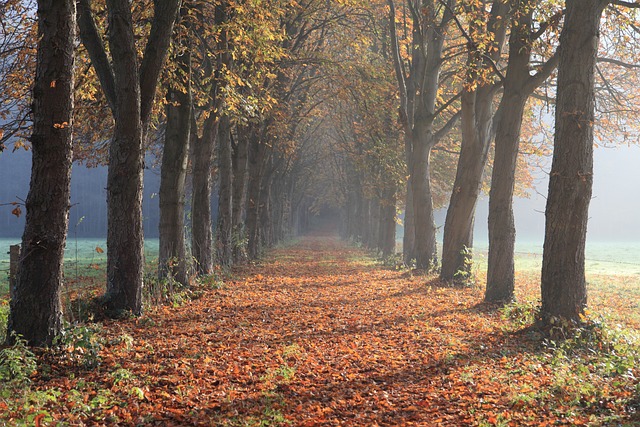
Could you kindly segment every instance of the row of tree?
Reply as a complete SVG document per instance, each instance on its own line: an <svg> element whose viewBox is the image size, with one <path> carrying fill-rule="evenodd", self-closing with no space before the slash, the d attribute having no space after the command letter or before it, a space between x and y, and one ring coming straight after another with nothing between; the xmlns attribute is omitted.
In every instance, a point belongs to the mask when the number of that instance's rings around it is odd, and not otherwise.
<svg viewBox="0 0 640 427"><path fill-rule="evenodd" d="M594 131L603 139L618 141L634 135L630 112L638 109L635 97L637 32L634 28L639 4L625 1L555 2L532 0L510 1L481 1L429 0L396 2L389 0L378 11L388 10L388 32L378 20L378 40L368 39L368 52L348 50L345 57L358 64L356 84L342 83L338 85L347 95L327 103L339 117L331 123L342 127L333 138L343 150L333 150L345 165L343 198L347 234L388 255L392 250L387 207L404 198L404 227L403 254L405 262L427 270L438 269L442 280L462 285L471 277L474 216L477 197L483 189L489 189L489 248L486 302L505 302L514 299L514 260L515 226L512 206L515 191L531 182L521 152L544 154L551 146L531 144L544 130L531 117L545 105L555 107L555 130L546 223L542 285L542 319L546 324L558 317L579 321L586 306L584 259L588 207L591 196ZM442 205L442 192L449 195L440 265L437 258L434 208ZM378 62L382 77L364 68L358 56L370 63ZM399 137L404 137L404 162L399 157ZM491 175L485 172L488 162L492 167ZM396 198L404 185L403 197Z"/></svg>
<svg viewBox="0 0 640 427"><path fill-rule="evenodd" d="M567 0L565 4L549 0L261 0L161 0L134 2L123 0L37 0L37 17L29 1L12 0L3 4L3 81L7 108L0 112L8 120L0 142L30 134L33 164L19 278L11 305L9 331L23 335L32 345L49 345L61 329L62 253L68 226L69 178L72 159L90 164L107 163L108 259L105 304L110 312L141 314L143 281L142 180L146 150L161 150L159 279L189 284L192 278L213 273L215 264L224 266L258 257L262 249L306 228L311 216L329 206L341 208L344 234L388 255L394 253L398 205L404 210L403 258L424 270L438 267L433 209L448 202L440 276L457 284L469 278L475 205L480 191L490 187L490 243L486 301L511 301L514 289L513 251L515 234L512 206L513 193L530 181L521 151L545 151L533 143L539 128L524 118L537 110L536 102L556 103L556 128L548 205L542 289L544 321L559 317L578 320L585 307L584 248L591 185L595 95L599 89L602 109L618 130L626 125L624 110L635 106L623 90L630 76L616 79L616 69L634 70L626 59L637 37L632 22L636 3L599 0ZM607 9L605 50L614 49L613 55L598 55L600 19ZM25 70L34 74L32 106L16 98L28 91ZM185 215L187 187L191 188L190 215ZM211 197L218 198L218 215L211 213ZM627 36L628 52L614 42ZM491 178L485 172L487 163L494 165Z"/></svg>

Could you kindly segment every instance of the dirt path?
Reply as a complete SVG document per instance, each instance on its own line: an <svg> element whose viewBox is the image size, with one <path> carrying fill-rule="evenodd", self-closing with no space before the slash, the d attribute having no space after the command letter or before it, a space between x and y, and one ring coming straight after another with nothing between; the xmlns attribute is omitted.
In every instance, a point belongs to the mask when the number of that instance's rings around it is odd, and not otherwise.
<svg viewBox="0 0 640 427"><path fill-rule="evenodd" d="M545 409L542 400L519 400L515 397L548 386L549 368L537 365L535 346L524 338L502 331L500 315L476 304L481 300L481 289L456 290L437 286L434 280L408 272L383 269L358 251L331 237L311 237L286 248L274 250L262 264L235 272L235 280L219 289L212 289L181 306L158 308L139 319L106 323L103 330L107 337L100 367L69 379L68 373L40 381L40 386L62 390L61 402L71 402L51 409L54 419L74 424L141 425L303 426L490 425L577 425L580 418L564 418ZM94 403L102 395L106 403ZM72 395L73 389L80 391L80 397ZM77 409L84 403L87 407L84 412Z"/></svg>

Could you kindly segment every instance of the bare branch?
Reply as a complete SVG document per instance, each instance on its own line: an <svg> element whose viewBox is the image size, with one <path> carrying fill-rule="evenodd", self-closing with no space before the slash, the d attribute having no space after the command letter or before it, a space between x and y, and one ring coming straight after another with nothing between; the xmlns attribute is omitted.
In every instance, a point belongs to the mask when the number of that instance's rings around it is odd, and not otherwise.
<svg viewBox="0 0 640 427"><path fill-rule="evenodd" d="M116 94L114 73L103 42L92 14L90 0L79 0L77 6L79 33L80 38L88 53L94 69L98 77L111 111L115 114Z"/></svg>
<svg viewBox="0 0 640 427"><path fill-rule="evenodd" d="M629 69L636 69L640 68L640 64L633 64L624 62L620 60L610 58L606 58L598 57L597 59L598 63L608 63L620 66Z"/></svg>
<svg viewBox="0 0 640 427"><path fill-rule="evenodd" d="M631 2L619 0L609 0L609 4L614 5L630 8L640 8L640 3L638 2Z"/></svg>
<svg viewBox="0 0 640 427"><path fill-rule="evenodd" d="M395 22L395 9L394 0L388 0L390 8L389 18L390 24L391 49L393 57L393 61L400 93L400 100L401 104L400 109L400 113L403 124L407 129L410 127L410 123L408 115L408 99L405 72L400 55L397 34L397 30Z"/></svg>
<svg viewBox="0 0 640 427"><path fill-rule="evenodd" d="M434 145L436 144L450 132L453 127L454 127L461 116L461 110L460 110L454 114L443 127L434 134L434 141L435 141Z"/></svg>

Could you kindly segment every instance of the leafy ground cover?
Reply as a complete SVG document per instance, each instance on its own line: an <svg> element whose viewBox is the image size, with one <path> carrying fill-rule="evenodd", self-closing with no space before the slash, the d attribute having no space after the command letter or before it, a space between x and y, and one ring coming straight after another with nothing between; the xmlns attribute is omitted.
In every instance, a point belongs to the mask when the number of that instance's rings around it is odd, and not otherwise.
<svg viewBox="0 0 640 427"><path fill-rule="evenodd" d="M413 425L417 426L640 425L639 350L634 319L625 324L625 311L617 318L593 321L578 330L557 329L567 334L566 339L546 340L531 325L536 311L534 279L519 277L520 302L501 310L481 304L482 285L457 290L444 286L433 277L406 270L386 269L360 251L332 238L312 237L272 252L261 264L235 270L222 286L217 280L195 286L182 298L173 298L170 305L153 306L140 318L69 327L57 350L33 354L21 344L4 350L0 358L0 422L9 425L127 425L314 426L318 425L379 426ZM604 304L596 294L594 304Z"/></svg>

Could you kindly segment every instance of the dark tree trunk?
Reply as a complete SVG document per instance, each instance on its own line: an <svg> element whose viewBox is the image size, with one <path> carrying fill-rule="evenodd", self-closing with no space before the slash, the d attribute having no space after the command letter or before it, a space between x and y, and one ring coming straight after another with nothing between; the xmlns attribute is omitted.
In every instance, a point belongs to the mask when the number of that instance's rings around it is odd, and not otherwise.
<svg viewBox="0 0 640 427"><path fill-rule="evenodd" d="M464 281L471 273L471 254L475 209L482 182L483 171L485 166L491 138L491 127L493 114L492 107L492 95L466 92L462 95L462 122L463 132L461 151L458 163L456 177L446 217L444 229L441 275L441 279L445 281L455 281L460 278Z"/></svg>
<svg viewBox="0 0 640 427"><path fill-rule="evenodd" d="M431 150L456 122L457 116L452 117L438 132L434 128L440 73L443 61L444 34L453 18L451 11L456 2L449 0L442 14L435 14L437 8L434 1L421 1L421 10L425 12L423 17L413 16L414 21L417 19L422 22L414 22L412 59L409 74L405 75L404 67L400 52L395 21L395 6L393 0L388 0L390 11L391 46L400 95L400 118L404 125L406 138L405 143L405 152L407 156L410 192L407 196L407 202L413 199L413 227L415 234L412 254L404 255L416 259L416 266L421 269L429 270L437 265L436 250L436 235L430 179L430 160Z"/></svg>
<svg viewBox="0 0 640 427"><path fill-rule="evenodd" d="M19 272L10 306L7 341L13 342L12 332L21 335L30 345L39 346L51 345L55 337L60 333L62 325L62 312L60 293L63 277L63 257L67 231L70 196L70 183L72 160L72 145L74 66L74 46L76 34L76 5L74 0L42 1L38 2L38 45L35 82L33 96L32 170L29 193L26 202L26 220L22 243L22 255L19 265Z"/></svg>
<svg viewBox="0 0 640 427"><path fill-rule="evenodd" d="M154 16L142 61L139 68L130 2L126 0L107 0L108 36L112 61L108 60L105 48L92 16L89 0L79 0L79 22L81 38L88 51L106 97L114 115L115 123L113 138L109 148L109 166L107 182L108 222L107 244L108 248L106 306L116 314L126 310L138 315L143 310L141 297L143 282L142 178L144 161L143 138L151 112L158 80L167 52L180 3L180 0L170 0L154 3Z"/></svg>
<svg viewBox="0 0 640 427"><path fill-rule="evenodd" d="M414 146L411 173L411 185L413 192L415 243L414 249L417 268L428 270L436 266L437 262L436 255L436 231L430 180L430 156L432 145L431 141L418 140L414 142ZM428 138L430 134L425 132L422 136Z"/></svg>
<svg viewBox="0 0 640 427"><path fill-rule="evenodd" d="M370 243L371 239L371 229L370 225L371 219L371 208L372 202L369 198L365 198L362 209L361 213L362 229L362 243L363 247L368 247Z"/></svg>
<svg viewBox="0 0 640 427"><path fill-rule="evenodd" d="M461 105L462 142L455 180L444 227L441 279L445 281L462 282L466 283L471 276L473 236L473 227L478 196L480 192L483 174L492 137L493 118L494 114L493 103L498 86L483 80L488 78L481 72L491 70L486 58L495 63L499 61L506 36L506 17L510 9L509 3L503 0L494 0L485 30L475 20L470 25L470 33L478 33L485 32L492 35L492 41L485 53L475 46L470 46L468 59L469 77L462 94Z"/></svg>
<svg viewBox="0 0 640 427"><path fill-rule="evenodd" d="M249 132L243 132L243 129L239 129L237 141L233 153L233 177L232 214L233 252L233 258L235 262L241 261L246 258L246 248L244 244L246 232L244 225L246 198L248 159Z"/></svg>
<svg viewBox="0 0 640 427"><path fill-rule="evenodd" d="M212 166L214 159L215 144L218 127L218 121L212 113L205 122L202 137L197 140L193 152L192 203L192 254L196 272L200 275L207 275L213 273L213 241L212 224L211 201L213 179L212 174Z"/></svg>
<svg viewBox="0 0 640 427"><path fill-rule="evenodd" d="M108 226L107 243L108 249L107 272L107 307L116 312L129 310L138 316L142 310L142 290L144 263L143 248L142 207L143 167L143 128L141 119L140 88L137 57L133 29L133 24L129 2L118 0L108 0L109 44L113 59L116 94L114 135L109 148L109 163L107 183Z"/></svg>
<svg viewBox="0 0 640 427"><path fill-rule="evenodd" d="M247 217L246 223L248 243L247 251L249 259L257 259L259 255L259 215L260 193L262 182L262 178L264 167L265 145L257 138L251 140L248 159L249 167L249 176L246 205Z"/></svg>
<svg viewBox="0 0 640 427"><path fill-rule="evenodd" d="M415 257L414 253L415 241L415 229L413 197L413 193L409 179L406 186L405 207L403 242L403 259L405 264L409 265Z"/></svg>
<svg viewBox="0 0 640 427"><path fill-rule="evenodd" d="M384 201L381 207L382 216L381 221L381 230L380 249L384 258L390 257L391 255L395 254L396 238L396 188L393 186L386 187Z"/></svg>
<svg viewBox="0 0 640 427"><path fill-rule="evenodd" d="M188 264L185 240L185 186L189 151L190 133L192 118L192 101L190 83L190 55L188 51L175 59L179 67L186 77L186 87L169 88L167 96L167 121L162 161L159 197L160 218L159 225L159 259L158 272L160 280L171 277L183 285L188 285Z"/></svg>
<svg viewBox="0 0 640 427"><path fill-rule="evenodd" d="M380 214L380 201L379 197L375 196L371 199L370 208L370 216L369 220L368 225L370 236L369 241L367 247L371 250L378 251L379 249Z"/></svg>
<svg viewBox="0 0 640 427"><path fill-rule="evenodd" d="M271 198L271 193L273 178L273 161L271 155L268 163L264 169L266 170L261 181L261 185L259 198L258 215L258 243L259 241L258 254L262 250L260 249L270 247L272 244L272 213L270 204Z"/></svg>
<svg viewBox="0 0 640 427"><path fill-rule="evenodd" d="M531 48L531 19L533 11L532 6L530 10L520 12L511 31L509 43L509 56L502 99L496 115L498 119L495 142L495 152L490 191L488 224L489 236L489 246L487 280L485 302L508 302L514 299L514 250L516 233L513 209L513 195L522 120L527 99L530 93L526 93L525 85L530 76L529 67Z"/></svg>
<svg viewBox="0 0 640 427"><path fill-rule="evenodd" d="M233 170L232 163L231 130L231 124L228 116L224 115L220 120L218 135L218 161L219 187L218 210L218 221L216 237L216 245L217 259L220 264L224 266L229 266L232 262L232 177Z"/></svg>
<svg viewBox="0 0 640 427"><path fill-rule="evenodd" d="M495 144L495 154L490 193L488 222L489 228L489 247L487 281L485 296L486 302L508 302L514 299L514 252L516 231L513 210L513 197L521 124L527 97L519 92L513 92L505 80L505 89L500 109L500 119L497 130ZM525 68L526 76L529 69Z"/></svg>
<svg viewBox="0 0 640 427"><path fill-rule="evenodd" d="M587 303L585 276L585 247L588 217L588 209L592 193L593 171L594 76L599 40L599 30L601 15L607 2L600 0L567 0L565 21L560 38L554 149L546 211L546 219L541 286L542 298L541 316L544 323L550 324L555 317L579 322Z"/></svg>

